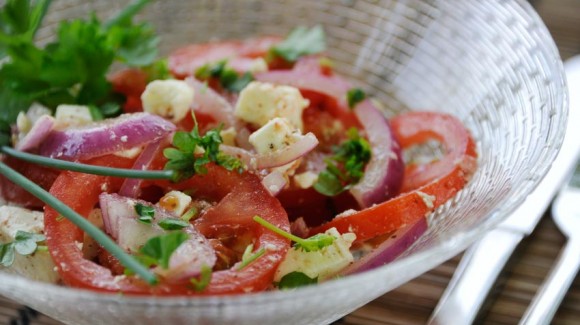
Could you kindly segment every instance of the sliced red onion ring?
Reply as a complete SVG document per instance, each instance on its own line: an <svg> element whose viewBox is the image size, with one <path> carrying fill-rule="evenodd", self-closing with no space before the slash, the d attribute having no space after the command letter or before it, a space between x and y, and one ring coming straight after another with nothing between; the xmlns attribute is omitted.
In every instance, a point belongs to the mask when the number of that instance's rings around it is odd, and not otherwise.
<svg viewBox="0 0 580 325"><path fill-rule="evenodd" d="M379 203L397 194L402 184L404 171L404 164L400 147L398 143L395 139L386 117L374 106L370 100L366 100L355 107L355 113L366 132L367 137L372 149L372 156L365 169L364 175L360 181L350 189L350 192L362 208L368 207L374 204Z"/></svg>
<svg viewBox="0 0 580 325"><path fill-rule="evenodd" d="M413 224L403 227L396 231L387 239L369 253L341 271L340 275L347 275L366 271L388 263L394 260L417 240L428 228L427 222L425 218L421 218Z"/></svg>
<svg viewBox="0 0 580 325"><path fill-rule="evenodd" d="M263 154L257 154L240 148L223 145L220 146L220 150L226 154L236 157L249 167L250 170L256 170L281 166L291 162L305 155L316 147L319 143L317 137L312 133L307 133L296 142L291 144L280 150Z"/></svg>
<svg viewBox="0 0 580 325"><path fill-rule="evenodd" d="M99 198L106 232L112 236L123 249L133 253L137 252L150 238L164 234L166 231L156 225L158 221L169 218L175 218L172 214L145 201L128 198L115 194L102 193ZM217 259L213 248L209 241L191 225L183 229L189 236L189 239L178 247L170 257L168 270L158 267L153 270L164 277L169 281L178 281L199 275L203 266L213 267ZM155 208L154 220L149 224L138 222L135 207L136 203Z"/></svg>
<svg viewBox="0 0 580 325"><path fill-rule="evenodd" d="M234 115L234 108L225 98L212 89L206 84L192 77L188 77L185 81L195 90L194 102L191 107L197 112L213 117L215 121L219 122L224 124L224 128L228 128L232 126L236 126L236 119Z"/></svg>
<svg viewBox="0 0 580 325"><path fill-rule="evenodd" d="M148 170L151 163L168 141L167 142L167 138L162 138L162 139L149 143L143 150L133 165L132 169L139 170ZM122 196L132 198L137 198L140 194L140 188L143 181L142 179L130 178L124 179L124 181L118 193Z"/></svg>
<svg viewBox="0 0 580 325"><path fill-rule="evenodd" d="M175 125L159 116L146 113L124 114L116 118L107 120L77 128L73 128L62 131L53 130L46 138L40 146L40 154L54 158L69 160L87 159L140 146L160 139L165 137L176 129Z"/></svg>
<svg viewBox="0 0 580 325"><path fill-rule="evenodd" d="M279 171L275 170L267 175L262 179L262 185L269 191L272 196L276 196L286 185L287 181L283 174Z"/></svg>
<svg viewBox="0 0 580 325"><path fill-rule="evenodd" d="M54 118L49 115L43 115L36 121L30 130L15 146L15 150L25 151L29 151L38 147L43 140L50 134L53 129L55 122Z"/></svg>

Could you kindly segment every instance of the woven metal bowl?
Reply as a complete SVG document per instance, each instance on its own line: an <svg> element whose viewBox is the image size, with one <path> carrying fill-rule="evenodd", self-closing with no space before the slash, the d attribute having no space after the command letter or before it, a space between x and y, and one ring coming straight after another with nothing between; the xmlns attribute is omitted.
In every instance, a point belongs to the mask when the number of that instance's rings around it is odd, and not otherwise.
<svg viewBox="0 0 580 325"><path fill-rule="evenodd" d="M263 34L285 34L297 25L323 24L328 36L329 52L339 72L352 79L385 104L387 117L408 110L434 110L450 113L462 120L475 136L479 153L479 168L469 185L458 195L430 216L430 229L401 258L389 265L364 273L293 291L271 292L250 295L196 298L140 298L103 294L39 283L0 272L0 293L69 324L140 324L164 322L170 324L314 324L331 322L459 253L491 227L507 217L543 177L557 153L565 132L567 113L567 95L561 62L554 44L541 20L526 1L492 0L488 1L406 0L323 0L313 1L201 0L197 1L171 0L154 2L140 17L152 22L163 39L162 47L164 54L182 44L219 39L243 38ZM45 27L39 32L40 42L50 39L57 20L81 16L93 9L104 19L125 5L127 1L90 1L64 0L54 2Z"/></svg>

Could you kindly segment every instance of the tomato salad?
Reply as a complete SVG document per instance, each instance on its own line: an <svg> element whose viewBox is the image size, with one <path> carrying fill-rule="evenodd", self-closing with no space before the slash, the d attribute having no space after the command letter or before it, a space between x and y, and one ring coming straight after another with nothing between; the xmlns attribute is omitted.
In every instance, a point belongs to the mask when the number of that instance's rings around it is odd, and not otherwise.
<svg viewBox="0 0 580 325"><path fill-rule="evenodd" d="M15 247L24 240L39 248L46 246L57 274L56 283L99 291L161 295L205 295L242 293L291 288L323 281L390 262L427 229L426 216L463 189L476 168L476 146L468 130L452 115L434 112L408 112L388 120L374 100L333 70L333 63L326 55L322 27L295 29L287 38L272 36L188 45L173 52L155 68L127 68L106 76L114 94L122 95L122 110L110 117L95 118L94 107L73 102L57 104L55 113L37 103L27 112L21 112L12 128L12 145L16 151L93 166L150 172L170 171L171 179L124 178L43 167L11 157L7 148L2 161L48 191L54 197L101 229L122 249L155 275L157 283L149 284L75 224L3 176L0 190L4 200L24 207L23 211L44 209L42 229L34 235L24 231L9 244ZM404 154L435 140L441 150L440 155L427 161L407 159Z"/></svg>

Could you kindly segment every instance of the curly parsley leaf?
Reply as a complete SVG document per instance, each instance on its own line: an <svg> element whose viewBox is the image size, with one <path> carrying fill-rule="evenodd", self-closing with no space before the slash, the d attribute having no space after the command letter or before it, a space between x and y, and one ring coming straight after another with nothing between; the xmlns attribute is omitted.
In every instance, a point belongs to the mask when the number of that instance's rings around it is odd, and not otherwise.
<svg viewBox="0 0 580 325"><path fill-rule="evenodd" d="M280 289L291 289L295 288L314 284L318 283L318 277L312 278L301 272L295 271L287 274L282 277L279 282L274 284Z"/></svg>
<svg viewBox="0 0 580 325"><path fill-rule="evenodd" d="M294 247L296 249L302 249L307 252L316 251L320 250L324 248L333 244L336 238L334 236L322 233L313 236L305 239L296 236L283 230L267 221L259 216L254 216L253 220L255 221L264 227L278 234L295 242Z"/></svg>
<svg viewBox="0 0 580 325"><path fill-rule="evenodd" d="M355 128L351 128L348 132L349 139L344 142L338 147L334 149L334 154L325 160L327 166L319 175L317 182L313 186L315 190L324 195L329 196L335 196L350 188L360 180L364 174L364 168L371 157L371 147L367 140L361 137Z"/></svg>
<svg viewBox="0 0 580 325"><path fill-rule="evenodd" d="M294 62L303 56L319 53L325 51L326 47L325 34L322 26L318 25L309 29L305 27L297 27L289 34L285 40L271 48L270 51L271 55L277 56L282 58L289 62Z"/></svg>
<svg viewBox="0 0 580 325"><path fill-rule="evenodd" d="M136 203L134 207L136 213L137 213L139 222L147 224L151 224L154 218L155 212L154 208L153 207L144 205L140 203Z"/></svg>
<svg viewBox="0 0 580 325"><path fill-rule="evenodd" d="M9 58L0 69L0 104L3 108L0 119L8 123L13 123L19 112L27 110L34 101L53 109L60 104L69 104L92 105L103 110L102 115L110 116L110 103L122 104L123 98L114 96L111 85L105 77L115 60L131 66L144 66L151 65L157 55L158 39L149 23L133 24L131 20L135 13L146 4L149 0L136 0L117 16L108 22L102 23L94 14L84 20L78 19L60 22L56 34L56 40L42 48L37 47L32 40L51 1L38 1L34 3L26 0L11 0L0 10L0 51L4 51Z"/></svg>
<svg viewBox="0 0 580 325"><path fill-rule="evenodd" d="M158 224L160 228L170 231L171 230L179 230L185 228L189 226L189 222L179 219L166 218L159 221Z"/></svg>
<svg viewBox="0 0 580 325"><path fill-rule="evenodd" d="M46 240L45 236L40 234L36 234L18 230L16 234L13 242L5 243L0 245L0 265L7 267L11 266L13 264L15 256L15 251L19 254L24 256L33 254L39 248L38 243L42 242Z"/></svg>
<svg viewBox="0 0 580 325"><path fill-rule="evenodd" d="M231 92L238 93L247 86L250 82L254 81L254 77L249 71L241 75L231 68L227 66L227 60L222 60L215 63L205 65L197 69L194 76L201 80L207 80L211 78L217 79L223 88Z"/></svg>
<svg viewBox="0 0 580 325"><path fill-rule="evenodd" d="M365 92L359 88L353 88L347 91L347 100L349 108L352 109L359 103L365 100L366 96Z"/></svg>
<svg viewBox="0 0 580 325"><path fill-rule="evenodd" d="M151 238L141 248L137 257L141 260L141 262L148 266L158 265L165 269L169 268L169 261L171 256L179 246L189 238L189 237L186 233L177 231L178 232L172 232Z"/></svg>
<svg viewBox="0 0 580 325"><path fill-rule="evenodd" d="M163 169L175 171L176 176L175 181L186 179L196 174L205 174L207 170L204 165L213 162L229 170L242 170L242 163L234 157L226 155L218 149L223 141L220 134L222 126L207 131L205 135L200 136L197 122L194 115L195 126L191 132L178 131L174 135L172 143L175 148L168 148L164 149L163 154L169 160Z"/></svg>

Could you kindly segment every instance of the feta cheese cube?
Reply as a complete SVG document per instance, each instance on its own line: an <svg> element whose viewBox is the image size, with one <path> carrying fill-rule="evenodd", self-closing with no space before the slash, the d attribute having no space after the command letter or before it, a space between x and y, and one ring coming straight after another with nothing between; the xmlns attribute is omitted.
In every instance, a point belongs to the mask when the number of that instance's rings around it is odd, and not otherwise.
<svg viewBox="0 0 580 325"><path fill-rule="evenodd" d="M93 121L90 111L89 107L80 105L75 105L61 104L56 108L55 119L55 129L60 130L72 127L76 127L88 124Z"/></svg>
<svg viewBox="0 0 580 325"><path fill-rule="evenodd" d="M254 147L258 153L266 153L280 150L297 141L302 135L291 124L287 118L277 118L270 120L262 127L250 135L249 141Z"/></svg>
<svg viewBox="0 0 580 325"><path fill-rule="evenodd" d="M194 90L185 81L177 80L156 80L149 83L141 96L144 111L164 117L174 122L178 122L184 118L191 110L191 106L194 98Z"/></svg>
<svg viewBox="0 0 580 325"><path fill-rule="evenodd" d="M162 208L169 212L173 215L177 217L181 217L189 206L191 204L192 200L191 196L179 191L174 190L165 194L160 200L157 205Z"/></svg>
<svg viewBox="0 0 580 325"><path fill-rule="evenodd" d="M304 109L309 105L308 100L304 99L298 89L290 86L278 86L273 84L254 81L247 85L241 92L235 108L235 115L242 120L260 127L264 125L274 118L277 117L287 118L294 127L303 130L302 114Z"/></svg>
<svg viewBox="0 0 580 325"><path fill-rule="evenodd" d="M333 244L316 251L307 252L299 248L294 248L289 250L276 272L274 281L279 282L284 275L293 272L300 272L305 274L311 278L317 278L321 281L332 277L354 261L353 256L349 249L356 238L356 234L350 233L340 234L335 228L331 228L324 233L335 237Z"/></svg>
<svg viewBox="0 0 580 325"><path fill-rule="evenodd" d="M8 206L2 206L0 209L0 243L14 242L18 230L38 234L43 234L44 228L44 215L42 212L34 211L18 207ZM10 267L4 268L0 266L3 272L19 274L28 278L45 282L56 283L60 282L60 277L56 270L55 265L48 251L36 251L34 254L24 256L15 252L14 262Z"/></svg>

